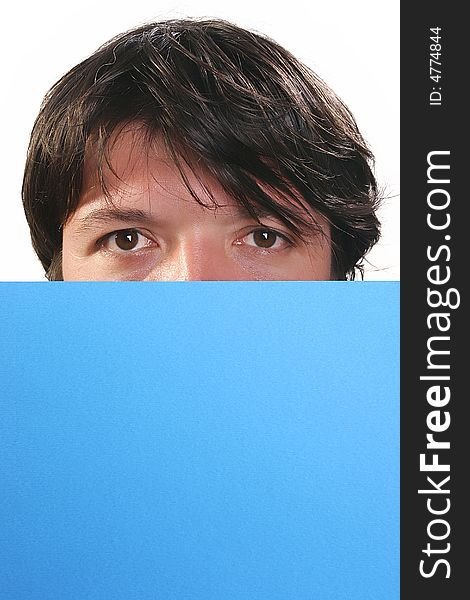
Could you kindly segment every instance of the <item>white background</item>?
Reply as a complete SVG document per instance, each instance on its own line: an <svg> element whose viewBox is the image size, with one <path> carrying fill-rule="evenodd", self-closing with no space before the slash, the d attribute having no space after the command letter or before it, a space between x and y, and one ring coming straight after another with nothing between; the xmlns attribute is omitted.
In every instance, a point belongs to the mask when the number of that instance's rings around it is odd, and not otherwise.
<svg viewBox="0 0 470 600"><path fill-rule="evenodd" d="M29 135L43 96L58 78L114 35L148 21L189 16L224 18L244 27L266 34L285 47L317 73L346 103L356 118L360 129L376 156L376 175L386 197L379 215L383 225L383 238L369 255L365 280L398 280L399 276L399 1L379 2L375 0L332 0L328 2L296 0L276 3L272 0L199 0L192 2L178 2L174 0L82 0L76 3L43 0L36 3L10 2L0 41L3 63L1 105L3 135L1 153L3 197L0 203L0 281L44 281L43 270L32 249L20 197L22 177Z"/></svg>

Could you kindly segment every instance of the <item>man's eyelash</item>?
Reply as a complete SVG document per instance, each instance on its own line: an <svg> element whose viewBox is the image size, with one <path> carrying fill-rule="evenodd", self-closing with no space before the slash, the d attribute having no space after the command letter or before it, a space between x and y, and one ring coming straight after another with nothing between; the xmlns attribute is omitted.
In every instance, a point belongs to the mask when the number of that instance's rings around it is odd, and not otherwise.
<svg viewBox="0 0 470 600"><path fill-rule="evenodd" d="M102 246L105 242L109 240L114 236L120 233L127 232L132 233L136 233L146 238L150 239L148 235L136 228L124 228L122 229L114 230L100 237L96 242L96 246Z"/></svg>
<svg viewBox="0 0 470 600"><path fill-rule="evenodd" d="M272 227L268 226L259 226L261 227L256 227L249 232L250 233L254 233L258 231L266 231L272 233L273 233L281 238L289 244L294 246L295 242L290 236L289 236L284 232L279 231L276 229Z"/></svg>

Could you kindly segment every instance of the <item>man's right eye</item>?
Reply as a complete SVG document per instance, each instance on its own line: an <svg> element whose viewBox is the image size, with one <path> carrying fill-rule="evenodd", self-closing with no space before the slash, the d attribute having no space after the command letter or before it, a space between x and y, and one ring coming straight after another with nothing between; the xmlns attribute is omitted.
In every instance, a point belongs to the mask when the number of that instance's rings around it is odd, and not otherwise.
<svg viewBox="0 0 470 600"><path fill-rule="evenodd" d="M126 229L113 232L102 238L100 245L103 248L108 251L116 253L129 253L136 252L144 248L154 245L154 243L151 239L135 229Z"/></svg>

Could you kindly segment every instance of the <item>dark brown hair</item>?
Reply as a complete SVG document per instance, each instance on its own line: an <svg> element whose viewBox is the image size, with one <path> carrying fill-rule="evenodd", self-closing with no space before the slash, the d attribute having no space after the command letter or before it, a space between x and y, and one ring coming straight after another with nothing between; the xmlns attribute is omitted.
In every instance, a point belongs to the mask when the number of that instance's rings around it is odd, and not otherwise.
<svg viewBox="0 0 470 600"><path fill-rule="evenodd" d="M85 148L93 140L101 160L106 159L107 144L118 126L133 122L143 123L149 141L160 135L184 178L183 165L192 167L196 157L225 190L254 216L267 211L279 219L300 237L312 228L312 221L305 218L306 212L322 214L331 225L333 257L332 273L335 279L354 279L356 268L361 271L364 256L379 237L377 185L371 168L373 158L350 112L326 84L282 47L264 36L250 32L225 21L187 19L148 24L115 37L61 78L46 95L32 132L23 182L23 201L34 247L50 279L61 279L62 226L77 208L81 191Z"/></svg>

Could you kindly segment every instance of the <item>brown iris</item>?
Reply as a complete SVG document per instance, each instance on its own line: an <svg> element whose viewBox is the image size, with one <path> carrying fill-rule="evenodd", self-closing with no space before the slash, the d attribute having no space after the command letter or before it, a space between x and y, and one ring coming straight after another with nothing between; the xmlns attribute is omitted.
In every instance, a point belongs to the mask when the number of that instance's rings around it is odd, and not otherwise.
<svg viewBox="0 0 470 600"><path fill-rule="evenodd" d="M116 233L114 237L116 245L120 249L124 251L128 251L132 250L137 246L139 239L139 235L137 231L133 230L123 230Z"/></svg>
<svg viewBox="0 0 470 600"><path fill-rule="evenodd" d="M253 231L253 240L255 244L259 247L264 248L269 248L273 246L277 240L278 236L275 232L268 230L260 230Z"/></svg>

